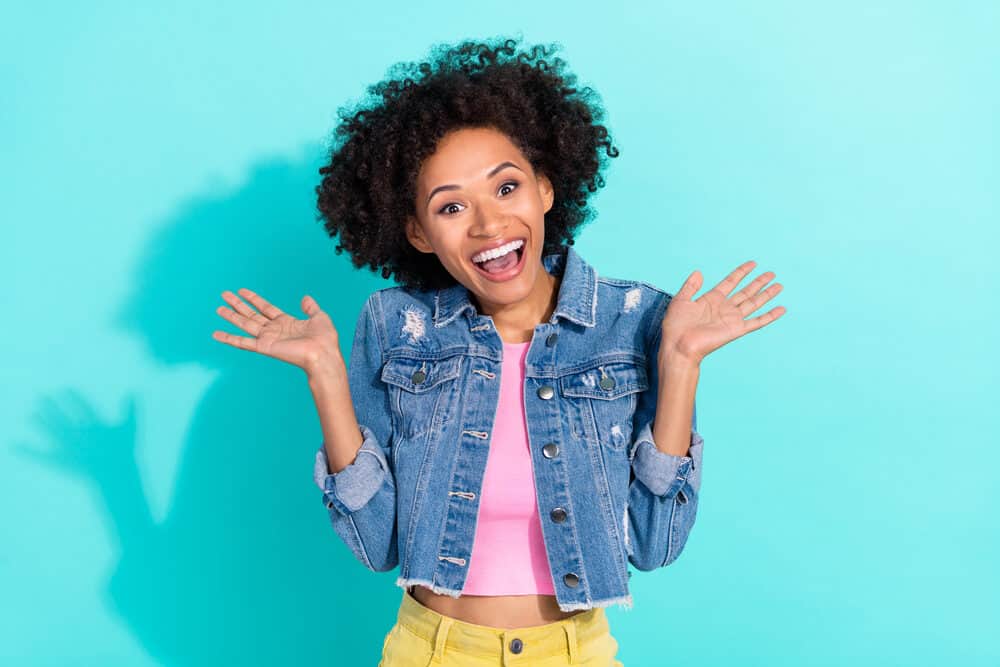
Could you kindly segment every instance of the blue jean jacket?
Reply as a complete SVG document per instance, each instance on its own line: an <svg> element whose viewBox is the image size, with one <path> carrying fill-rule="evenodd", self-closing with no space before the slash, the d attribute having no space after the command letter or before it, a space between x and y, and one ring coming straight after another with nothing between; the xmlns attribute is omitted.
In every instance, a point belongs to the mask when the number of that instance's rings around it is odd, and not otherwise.
<svg viewBox="0 0 1000 667"><path fill-rule="evenodd" d="M680 554L696 519L703 443L693 419L689 456L675 456L658 451L651 437L658 389L657 362L661 323L672 295L646 283L599 276L570 245L542 259L547 272L562 277L555 309L549 321L536 326L525 361L524 405L540 519L558 606L566 611L618 604L631 609L628 562L643 572L671 564ZM316 454L314 476L335 531L366 568L384 572L401 565L397 586L424 585L438 593L460 597L468 571L492 429L499 398L502 342L490 316L479 314L462 284L439 290L413 291L394 286L375 291L365 303L356 327L348 370L350 392L364 441L353 463L330 475L323 445Z"/></svg>

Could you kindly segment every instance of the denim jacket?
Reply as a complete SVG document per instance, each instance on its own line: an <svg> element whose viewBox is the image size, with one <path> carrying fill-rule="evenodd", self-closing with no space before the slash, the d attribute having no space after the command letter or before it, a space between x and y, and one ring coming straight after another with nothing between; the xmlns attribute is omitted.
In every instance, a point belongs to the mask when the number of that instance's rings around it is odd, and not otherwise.
<svg viewBox="0 0 1000 667"><path fill-rule="evenodd" d="M525 361L524 404L539 516L558 605L564 611L618 604L631 609L628 562L643 572L671 564L681 553L695 520L700 483L703 440L692 425L689 456L675 456L658 451L651 436L658 388L657 360L661 323L672 295L643 282L601 277L570 245L542 258L546 272L562 277L556 306L549 321L536 325ZM424 585L438 593L459 597L466 579L475 534L481 490L500 389L503 344L490 316L479 314L464 285L419 292L394 286L375 291L366 301L356 326L348 369L350 392L364 441L353 463L331 475L323 445L316 454L314 476L335 531L366 568L384 572L401 565L397 586Z"/></svg>

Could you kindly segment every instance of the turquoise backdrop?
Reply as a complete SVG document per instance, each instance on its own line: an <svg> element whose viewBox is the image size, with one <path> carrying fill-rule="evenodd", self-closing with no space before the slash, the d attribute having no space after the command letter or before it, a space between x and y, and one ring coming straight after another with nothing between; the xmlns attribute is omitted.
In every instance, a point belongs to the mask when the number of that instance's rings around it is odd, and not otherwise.
<svg viewBox="0 0 1000 667"><path fill-rule="evenodd" d="M666 568L632 577L635 609L608 611L625 666L1000 665L1000 546L998 484L997 226L1000 221L1000 4L994 2L480 3L243 2L42 2L8 7L0 27L0 194L3 339L0 348L0 664L18 666L374 665L401 598L393 573L368 572L337 539L310 475L321 432L304 374L292 366L219 344L210 332L236 329L214 314L223 290L250 287L297 316L300 297L313 294L349 340L366 294L390 283L352 268L315 220L313 187L336 109L357 99L397 61L422 59L432 43L519 32L527 42L557 42L579 80L601 92L619 156L594 202L599 213L576 247L605 276L642 278L674 293L691 270L701 269L707 289L748 258L786 287L772 303L789 309L778 322L733 342L704 360L698 394L698 423L706 442L700 515L681 559Z"/></svg>

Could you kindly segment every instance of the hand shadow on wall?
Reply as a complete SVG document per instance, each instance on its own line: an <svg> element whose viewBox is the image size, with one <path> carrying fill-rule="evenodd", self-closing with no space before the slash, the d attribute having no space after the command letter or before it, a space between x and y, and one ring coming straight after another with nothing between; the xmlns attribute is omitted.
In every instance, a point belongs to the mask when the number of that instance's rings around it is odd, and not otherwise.
<svg viewBox="0 0 1000 667"><path fill-rule="evenodd" d="M229 665L363 665L376 663L384 636L394 621L402 591L391 583L397 574L370 572L356 560L331 527L320 489L312 481L313 460L323 437L304 373L290 364L220 343L210 336L217 329L249 336L214 313L224 289L251 288L293 317L306 318L299 307L302 295L311 294L335 322L346 360L358 312L371 290L392 284L351 266L347 253L338 256L315 213L315 187L324 150L313 147L293 162L274 161L253 170L245 183L232 192L205 195L185 205L161 225L134 270L133 289L115 324L142 338L158 361L168 364L196 363L219 371L220 375L201 400L188 429L172 499L164 522L153 521L136 464L136 399L130 396L124 423L106 423L78 392L67 392L72 408L64 410L49 398L37 413L51 447L22 451L56 468L91 482L117 544L119 560L108 582L109 604L153 658L165 666Z"/></svg>

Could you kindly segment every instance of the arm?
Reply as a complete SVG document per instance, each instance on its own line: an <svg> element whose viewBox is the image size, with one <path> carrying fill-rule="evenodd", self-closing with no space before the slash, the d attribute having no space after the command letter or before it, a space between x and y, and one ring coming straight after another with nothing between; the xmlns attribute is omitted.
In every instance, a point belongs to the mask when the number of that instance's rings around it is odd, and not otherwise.
<svg viewBox="0 0 1000 667"><path fill-rule="evenodd" d="M389 462L392 444L392 423L387 386L380 379L383 351L382 336L375 313L381 307L377 291L366 302L360 314L354 334L349 369L344 369L343 359L316 364L316 371L309 375L309 382L321 421L324 442L315 455L314 481L323 492L323 499L334 529L359 561L373 571L387 571L398 565L395 478Z"/></svg>
<svg viewBox="0 0 1000 667"><path fill-rule="evenodd" d="M658 360L661 335L662 309L659 316L652 318L655 329L654 338L649 350L647 371L650 378L650 388L640 396L634 418L635 440L629 449L632 469L628 498L629 532L632 550L628 560L638 569L647 571L671 564L683 550L696 517L701 474L703 438L696 431L695 396L700 366L666 356L662 365ZM670 303L668 295L664 308Z"/></svg>

